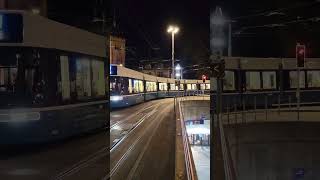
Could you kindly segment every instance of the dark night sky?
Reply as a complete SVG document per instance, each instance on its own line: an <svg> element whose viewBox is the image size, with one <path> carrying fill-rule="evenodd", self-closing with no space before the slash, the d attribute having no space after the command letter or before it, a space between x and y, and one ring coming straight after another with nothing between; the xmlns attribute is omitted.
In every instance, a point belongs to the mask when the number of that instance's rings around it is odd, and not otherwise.
<svg viewBox="0 0 320 180"><path fill-rule="evenodd" d="M215 1L205 0L201 1L189 0L112 0L104 0L104 6L98 6L107 12L110 23L114 13L120 30L127 41L127 58L128 64L136 63L140 59L170 59L171 55L171 37L166 31L168 24L175 24L179 26L181 31L176 37L176 58L180 60L183 66L197 63L201 63L207 60L210 53L209 36L210 30L209 21L210 9L213 9L217 5L221 6L225 16L237 20L233 25L233 33L240 32L244 27L261 26L269 24L281 24L285 22L296 21L298 16L301 20L312 17L320 17L320 1L312 0L235 0ZM296 42L301 42L307 45L307 57L320 57L320 21L318 22L310 22L292 23L282 27L276 27L251 28L243 30L238 34L233 35L233 56L279 57L294 57L295 45ZM93 26L91 20L93 16L96 0L78 1L80 0L49 0L49 16L53 17L57 20L84 28ZM266 16L272 11L280 8L286 8L278 11L283 15ZM255 16L243 17L241 16L253 15Z"/></svg>
<svg viewBox="0 0 320 180"><path fill-rule="evenodd" d="M115 2L116 15L121 28L127 40L127 45L129 49L127 54L128 58L147 59L171 59L171 36L166 31L168 24L174 24L180 26L180 32L176 35L175 42L176 58L180 60L182 65L185 66L193 62L203 61L207 59L209 51L209 8L209 1L201 1L201 4L194 1L183 0L179 1L161 0L156 1L144 0L129 1L122 0Z"/></svg>

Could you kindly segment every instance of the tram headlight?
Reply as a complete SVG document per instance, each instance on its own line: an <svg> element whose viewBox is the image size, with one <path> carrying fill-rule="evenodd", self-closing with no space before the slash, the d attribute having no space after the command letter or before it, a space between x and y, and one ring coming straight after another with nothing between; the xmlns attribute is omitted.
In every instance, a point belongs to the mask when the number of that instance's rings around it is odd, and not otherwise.
<svg viewBox="0 0 320 180"><path fill-rule="evenodd" d="M122 101L123 99L123 97L121 96L110 96L110 100L113 101Z"/></svg>
<svg viewBox="0 0 320 180"><path fill-rule="evenodd" d="M0 114L0 122L16 122L31 121L35 121L40 120L40 113L38 112L11 112L7 114Z"/></svg>

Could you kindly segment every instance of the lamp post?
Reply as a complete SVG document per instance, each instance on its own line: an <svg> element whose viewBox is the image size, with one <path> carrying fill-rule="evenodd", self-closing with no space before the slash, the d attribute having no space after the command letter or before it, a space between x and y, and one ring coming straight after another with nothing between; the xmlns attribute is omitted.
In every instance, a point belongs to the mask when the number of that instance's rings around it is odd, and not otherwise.
<svg viewBox="0 0 320 180"><path fill-rule="evenodd" d="M175 75L177 79L182 79L182 69L180 65L178 64L175 68L175 73L176 71Z"/></svg>
<svg viewBox="0 0 320 180"><path fill-rule="evenodd" d="M168 33L171 33L172 39L172 71L171 78L174 78L175 76L175 70L174 66L175 62L173 61L175 61L174 56L175 51L174 50L174 40L175 34L179 32L179 27L170 25L167 30Z"/></svg>

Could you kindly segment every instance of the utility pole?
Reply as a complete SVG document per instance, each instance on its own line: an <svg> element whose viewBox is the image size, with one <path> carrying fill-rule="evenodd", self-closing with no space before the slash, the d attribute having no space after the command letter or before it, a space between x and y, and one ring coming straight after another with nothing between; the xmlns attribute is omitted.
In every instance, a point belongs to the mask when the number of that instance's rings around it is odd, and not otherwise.
<svg viewBox="0 0 320 180"><path fill-rule="evenodd" d="M232 25L230 20L229 25L228 31L229 29L228 36L228 57L231 57L232 55Z"/></svg>
<svg viewBox="0 0 320 180"><path fill-rule="evenodd" d="M225 45L225 39L223 30L225 24L225 20L222 14L222 11L220 7L216 7L215 12L211 14L210 23L210 46L211 50L210 65L211 70L210 85L210 111L211 115L210 130L210 172L215 172L215 175L211 173L209 178L212 180L217 177L217 173L220 165L215 164L216 160L214 157L217 152L219 152L219 144L215 140L215 136L220 136L219 131L215 132L215 127L219 127L220 119L220 115L222 108L222 92L224 72L224 62L221 56L223 55L223 49ZM216 91L216 95L214 95L214 84L218 85L217 86ZM231 53L231 48L227 51ZM214 119L214 115L216 115L216 120ZM230 38L231 32L229 36L229 42ZM216 102L216 105L213 103Z"/></svg>
<svg viewBox="0 0 320 180"><path fill-rule="evenodd" d="M174 42L175 34L179 32L179 27L170 25L167 30L168 33L171 33L172 39L172 71L171 78L173 78L174 80L175 76L175 57L174 59L175 51L175 44Z"/></svg>

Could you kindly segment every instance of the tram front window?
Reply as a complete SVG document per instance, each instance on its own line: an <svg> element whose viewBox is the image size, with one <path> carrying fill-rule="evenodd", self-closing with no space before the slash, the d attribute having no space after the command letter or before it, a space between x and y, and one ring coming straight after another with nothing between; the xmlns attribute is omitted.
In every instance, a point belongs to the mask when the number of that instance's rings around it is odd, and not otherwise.
<svg viewBox="0 0 320 180"><path fill-rule="evenodd" d="M0 53L2 57L0 64L0 106L5 107L14 107L18 106L22 107L30 105L39 105L44 103L44 99L46 90L45 89L46 83L44 78L44 74L40 67L40 61L39 56L35 56L35 52L26 50L21 52L17 52L14 48L1 48Z"/></svg>
<svg viewBox="0 0 320 180"><path fill-rule="evenodd" d="M17 67L6 67L0 64L0 92L14 93L16 88L17 69Z"/></svg>

